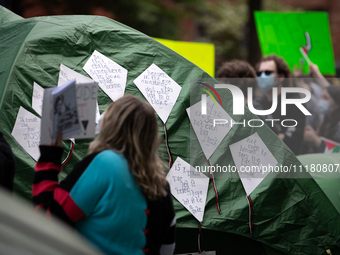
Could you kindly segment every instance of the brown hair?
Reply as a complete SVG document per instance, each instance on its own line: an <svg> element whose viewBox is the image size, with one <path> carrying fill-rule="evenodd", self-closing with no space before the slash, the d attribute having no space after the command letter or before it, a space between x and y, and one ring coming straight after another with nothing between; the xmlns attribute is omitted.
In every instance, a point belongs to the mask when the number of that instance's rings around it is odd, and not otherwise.
<svg viewBox="0 0 340 255"><path fill-rule="evenodd" d="M238 60L233 60L229 62L225 62L219 69L216 74L216 78L224 78L223 82L227 83L231 83L234 85L238 86L242 91L244 95L247 95L247 89L248 87L252 87L254 92L257 88L256 84L257 84L255 79L256 77L255 69L248 63L244 61ZM237 78L249 78L245 79L235 79ZM253 93L253 98L255 94L256 93ZM252 78L254 79L249 79L250 78Z"/></svg>
<svg viewBox="0 0 340 255"><path fill-rule="evenodd" d="M244 61L238 60L233 60L229 62L225 62L219 69L216 74L216 78L256 78L256 74L254 68L248 63Z"/></svg>
<svg viewBox="0 0 340 255"><path fill-rule="evenodd" d="M130 171L133 175L137 184L141 187L145 196L152 200L162 196L166 196L166 189L165 191L166 182L164 170L165 166L157 154L159 145L157 120L153 109L150 105L134 96L130 95L125 96L110 104L105 113L101 122L101 127L99 136L89 145L89 154L95 152L106 150L114 150L124 155L130 167Z"/></svg>
<svg viewBox="0 0 340 255"><path fill-rule="evenodd" d="M269 55L264 57L263 57L259 63L259 64L263 62L270 61L274 61L276 65L277 73L280 74L284 75L284 78L290 78L291 74L290 70L287 64L283 58L279 57L276 55ZM259 66L258 64L257 68L257 70Z"/></svg>

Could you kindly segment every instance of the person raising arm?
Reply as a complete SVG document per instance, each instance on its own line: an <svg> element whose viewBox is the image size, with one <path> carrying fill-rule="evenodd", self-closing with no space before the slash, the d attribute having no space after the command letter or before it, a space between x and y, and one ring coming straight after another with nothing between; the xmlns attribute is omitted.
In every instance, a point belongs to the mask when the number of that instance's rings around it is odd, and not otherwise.
<svg viewBox="0 0 340 255"><path fill-rule="evenodd" d="M149 105L136 97L131 95L127 95L110 104L101 121L101 127L99 135L90 145L88 155L74 167L73 171L62 182L58 184L58 175L62 169L61 162L61 157L63 150L61 146L62 135L59 134L55 145L40 145L41 156L36 165L33 188L33 201L40 208L44 208L49 212L73 226L91 242L107 254L170 254L174 251L175 239L175 214L172 202L169 186L165 178L164 165L157 153L159 145L157 120L153 108Z"/></svg>

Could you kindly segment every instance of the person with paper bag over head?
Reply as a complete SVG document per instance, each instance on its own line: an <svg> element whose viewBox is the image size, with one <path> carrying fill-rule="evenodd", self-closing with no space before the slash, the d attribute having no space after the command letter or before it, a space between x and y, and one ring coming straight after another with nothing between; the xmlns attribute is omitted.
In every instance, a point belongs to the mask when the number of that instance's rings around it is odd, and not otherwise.
<svg viewBox="0 0 340 255"><path fill-rule="evenodd" d="M41 156L36 165L33 189L33 200L36 205L45 209L73 226L90 241L107 254L173 254L175 238L175 214L169 189L163 170L164 165L157 154L159 144L157 120L153 108L136 97L130 95L120 98L109 106L100 122L100 129L99 136L90 144L88 154L83 160L78 163L64 181L58 183L58 174L62 171L61 158L63 151L61 144L62 137L60 133L54 145L40 145Z"/></svg>

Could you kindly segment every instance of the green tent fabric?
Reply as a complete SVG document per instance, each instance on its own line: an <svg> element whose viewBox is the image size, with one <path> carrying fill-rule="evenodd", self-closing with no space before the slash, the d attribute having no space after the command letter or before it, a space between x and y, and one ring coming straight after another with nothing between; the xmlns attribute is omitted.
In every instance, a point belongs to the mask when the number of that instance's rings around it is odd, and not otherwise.
<svg viewBox="0 0 340 255"><path fill-rule="evenodd" d="M7 9L1 6L0 7L0 24L3 23L4 23L17 20L22 20L23 18L13 13Z"/></svg>
<svg viewBox="0 0 340 255"><path fill-rule="evenodd" d="M181 93L166 123L168 134L168 143L173 159L179 157L190 163L190 122L185 109L190 107L190 80L200 78L212 78L201 69L168 48L147 36L122 24L104 17L92 16L52 16L10 21L0 24L0 129L11 146L16 157L15 192L29 199L31 195L31 188L35 162L22 148L11 135L20 105L34 114L31 104L33 81L46 88L57 85L59 69L61 63L82 74L87 75L82 68L95 49L128 70L127 83L125 93L132 94L144 99L141 93L132 81L154 62L182 87ZM217 254L224 254L228 251L237 251L240 255L252 251L253 254L326 254L327 249L337 250L340 245L340 220L339 213L318 185L312 178L266 178L250 195L253 202L254 228L252 235L249 230L249 210L245 191L239 178L216 178L216 182L222 214L218 214L214 190L210 181L203 222L202 249L213 249L218 250ZM283 142L266 126L258 128L245 128L235 125L210 159L212 164L218 161L226 165L235 165L228 146L257 132L281 166L300 165L298 160ZM174 198L177 222L177 244L176 253L197 251L197 234L199 225L196 219ZM86 155L89 140L77 140L72 157L65 166L63 178L71 170L73 165ZM223 107L235 121L258 118L246 109L245 116L232 115L232 95L226 90L221 95ZM99 107L101 112L112 102L100 88L98 98ZM164 140L161 146L161 155L165 161L169 161ZM197 161L204 161L201 148L196 146ZM165 133L159 118L159 135L163 138ZM303 177L310 177L310 174L302 173ZM64 146L67 152L68 146L65 142Z"/></svg>
<svg viewBox="0 0 340 255"><path fill-rule="evenodd" d="M0 212L0 254L10 254L61 255L72 255L76 254L91 255L104 255L100 251L91 244L82 236L68 225L55 218L47 218L43 212L35 210L34 206L26 201L19 197L15 197L6 190L0 188L0 199L1 203Z"/></svg>
<svg viewBox="0 0 340 255"><path fill-rule="evenodd" d="M318 184L338 211L340 214L340 155L337 153L318 153L314 154L299 155L298 158L303 165L307 165L313 178L315 179ZM322 170L322 167L326 167L325 171Z"/></svg>

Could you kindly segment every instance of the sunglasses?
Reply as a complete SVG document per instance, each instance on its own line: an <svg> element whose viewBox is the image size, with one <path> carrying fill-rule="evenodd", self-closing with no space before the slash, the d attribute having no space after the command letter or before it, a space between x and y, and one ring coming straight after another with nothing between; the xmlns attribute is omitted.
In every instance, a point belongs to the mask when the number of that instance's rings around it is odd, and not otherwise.
<svg viewBox="0 0 340 255"><path fill-rule="evenodd" d="M267 70L263 71L257 71L256 74L259 78L261 76L264 71L265 75L270 75L275 71L271 70Z"/></svg>

